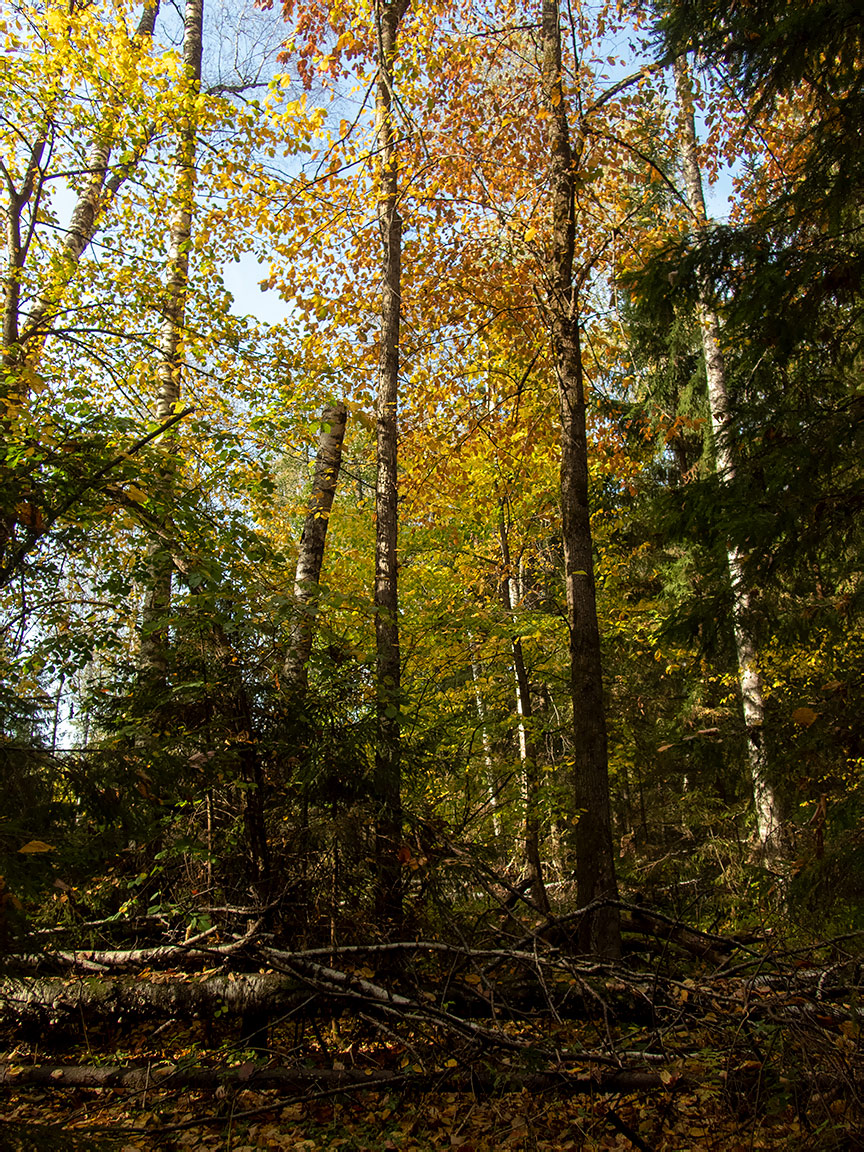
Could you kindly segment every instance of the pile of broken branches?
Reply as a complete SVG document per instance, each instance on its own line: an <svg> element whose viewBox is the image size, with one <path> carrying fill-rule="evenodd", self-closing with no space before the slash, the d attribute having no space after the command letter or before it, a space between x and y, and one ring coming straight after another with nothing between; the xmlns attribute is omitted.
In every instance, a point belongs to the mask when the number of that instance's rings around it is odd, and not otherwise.
<svg viewBox="0 0 864 1152"><path fill-rule="evenodd" d="M236 1024L246 1058L234 1063L83 1063L19 1061L0 1066L3 1085L150 1090L171 1085L220 1092L235 1086L276 1088L298 1095L397 1087L419 1091L622 1093L681 1090L707 1083L746 1097L780 1090L823 1100L839 1094L858 1101L864 1074L858 1016L862 971L845 938L791 952L763 942L757 947L686 927L653 911L621 902L622 925L634 948L641 937L655 944L648 962L635 950L630 962L597 962L575 956L561 943L566 925L576 917L551 918L498 948L428 939L289 950L277 947L258 916L240 933L223 922L173 944L80 950L65 948L58 933L47 934L7 959L0 985L0 1008L5 1022L39 1029L42 1040L82 1026L125 1025L137 1020ZM321 1023L342 1020L401 1054L399 1067L382 1067L358 1043L336 1048L325 1040ZM283 1038L293 1028L294 1044Z"/></svg>

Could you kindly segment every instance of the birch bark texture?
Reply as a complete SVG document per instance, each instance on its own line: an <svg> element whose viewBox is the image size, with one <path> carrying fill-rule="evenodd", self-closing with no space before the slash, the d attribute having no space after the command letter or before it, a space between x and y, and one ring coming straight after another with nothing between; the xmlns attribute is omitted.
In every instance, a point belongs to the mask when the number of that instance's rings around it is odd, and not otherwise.
<svg viewBox="0 0 864 1152"><path fill-rule="evenodd" d="M769 767L764 738L764 702L757 650L748 626L750 591L744 579L743 555L730 541L725 548L732 602L732 620L737 658L737 668L756 820L756 836L761 850L772 855L779 847L781 824L776 798L769 780ZM722 485L735 479L735 465L728 439L729 402L719 316L710 304L710 286L703 271L699 278L699 323L705 366L716 474ZM678 117L680 153L689 209L697 232L703 232L710 227L704 196L696 132L692 87L685 57L680 55L673 63Z"/></svg>
<svg viewBox="0 0 864 1152"><path fill-rule="evenodd" d="M315 625L316 606L320 591L320 578L330 517L338 484L347 419L347 407L340 402L323 409L321 417L322 423L312 487L295 572L294 598L297 614L293 625L283 672L286 688L290 691L304 691L308 684L308 662L312 647Z"/></svg>
<svg viewBox="0 0 864 1152"><path fill-rule="evenodd" d="M158 382L154 417L160 424L169 419L179 408L183 362L182 344L189 290L189 258L191 246L195 195L198 128L196 111L201 79L204 0L187 0L184 17L183 76L185 88L182 117L178 127L178 142L175 160L174 208L169 231L168 258L168 276L161 307L162 319L159 341ZM155 687L163 686L168 666L168 618L172 593L172 556L163 541L156 539L148 549L148 584L142 614L139 654L139 665L143 676ZM168 455L159 482L163 504L169 505L173 484L174 466ZM169 449L173 437L166 436L162 443ZM167 513L162 526L167 527Z"/></svg>
<svg viewBox="0 0 864 1152"><path fill-rule="evenodd" d="M577 899L580 907L593 906L580 920L579 943L581 950L609 958L620 955L619 914L613 903L618 895L613 853L608 768L608 750L589 505L585 383L582 364L579 322L579 282L575 272L575 191L578 157L571 146L567 98L563 87L560 15L557 0L542 0L541 20L543 96L547 107L552 193L552 234L546 286L546 312L558 388L561 432L561 488L562 528L569 636L574 747L572 793L576 821L573 838L576 865Z"/></svg>
<svg viewBox="0 0 864 1152"><path fill-rule="evenodd" d="M385 928L397 929L402 917L399 851L401 840L401 668L398 621L398 390L400 363L400 333L402 238L402 220L399 210L399 177L396 128L393 115L393 70L400 24L409 6L409 0L377 0L375 8L377 43L377 76L375 90L375 114L377 153L375 180L381 248L381 316L376 404L376 548L374 596L376 639L376 748L374 782L376 805L375 854L376 874L375 906L379 923Z"/></svg>

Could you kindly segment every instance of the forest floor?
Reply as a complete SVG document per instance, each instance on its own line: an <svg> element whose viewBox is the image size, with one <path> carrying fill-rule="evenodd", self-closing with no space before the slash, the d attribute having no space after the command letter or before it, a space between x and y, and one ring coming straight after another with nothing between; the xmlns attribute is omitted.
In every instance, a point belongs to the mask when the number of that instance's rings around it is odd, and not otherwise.
<svg viewBox="0 0 864 1152"><path fill-rule="evenodd" d="M0 1150L63 1150L292 1149L298 1152L460 1149L465 1151L612 1149L744 1152L751 1149L864 1149L861 1048L856 996L846 983L829 986L830 967L799 969L761 984L691 965L691 977L654 977L653 1001L640 1004L623 974L591 968L595 990L603 987L606 1005L586 1020L581 988L575 1001L551 984L552 958L537 970L548 980L545 1005L532 998L530 985L499 979L500 1015L472 1017L459 997L473 992L486 1005L493 987L469 971L450 973L445 1015L402 1006L376 1015L372 998L323 1011L310 995L270 1023L265 1050L251 1048L238 1013L224 1000L202 1020L89 1020L81 999L77 1023L59 993L60 986L87 996L101 981L97 976L64 975L49 1015L6 1030L7 1049L0 1059ZM131 983L206 988L208 973L142 971L131 976ZM345 974L367 998L381 976L345 965ZM426 963L422 975L428 988L443 974ZM523 1008L505 1011L506 998Z"/></svg>
<svg viewBox="0 0 864 1152"><path fill-rule="evenodd" d="M207 1049L196 1042L192 1031L183 1046L168 1050L139 1028L128 1035L123 1050L66 1050L54 1067L105 1067L105 1062L176 1068L181 1085L153 1090L100 1087L7 1086L0 1130L0 1150L117 1149L124 1152L176 1149L292 1149L298 1152L460 1149L464 1152L493 1152L497 1149L540 1150L598 1149L712 1150L864 1148L857 1103L842 1092L803 1100L787 1083L761 1084L762 1065L734 1057L727 1072L708 1075L718 1054L669 1061L664 1067L665 1084L633 1093L603 1093L599 1077L596 1089L570 1093L565 1077L545 1090L497 1091L486 1075L478 1075L478 1090L447 1091L450 1058L441 1053L436 1066L424 1052L422 1079L441 1078L440 1090L418 1090L411 1078L420 1076L419 1065L407 1064L402 1046L345 1044L332 1026L326 1029L328 1056L316 1052L322 1071L354 1059L363 1068L406 1077L381 1091L358 1084L335 1089L311 1085L302 1095L277 1088L242 1088L242 1076L267 1065L259 1055L226 1047ZM184 1067L235 1068L241 1078L229 1087L197 1091L182 1085ZM37 1045L22 1045L10 1056L13 1067L45 1063ZM556 1038L562 1044L584 1041L578 1029L564 1027ZM681 1035L688 1050L705 1038ZM314 1060L305 1060L306 1070L314 1074Z"/></svg>
<svg viewBox="0 0 864 1152"><path fill-rule="evenodd" d="M226 922L189 937L177 924L150 934L151 921L110 922L115 939L77 952L50 928L39 945L8 956L0 980L0 1151L225 1149L236 1152L267 1148L342 1152L638 1149L642 1152L864 1149L864 1029L859 1009L864 991L859 932L795 948L769 935L747 941L703 932L655 911L619 901L626 957L615 962L577 955L572 946L572 917L509 921L474 933L474 941L435 938L295 949L278 947L257 921L239 931Z"/></svg>

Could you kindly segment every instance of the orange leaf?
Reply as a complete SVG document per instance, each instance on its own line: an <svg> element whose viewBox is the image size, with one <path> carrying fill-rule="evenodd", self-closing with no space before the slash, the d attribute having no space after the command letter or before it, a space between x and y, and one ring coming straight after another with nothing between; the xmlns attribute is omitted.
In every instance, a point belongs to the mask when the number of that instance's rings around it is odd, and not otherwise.
<svg viewBox="0 0 864 1152"><path fill-rule="evenodd" d="M805 728L809 728L818 718L818 714L811 708L807 706L803 706L796 709L792 714L792 719L794 723Z"/></svg>

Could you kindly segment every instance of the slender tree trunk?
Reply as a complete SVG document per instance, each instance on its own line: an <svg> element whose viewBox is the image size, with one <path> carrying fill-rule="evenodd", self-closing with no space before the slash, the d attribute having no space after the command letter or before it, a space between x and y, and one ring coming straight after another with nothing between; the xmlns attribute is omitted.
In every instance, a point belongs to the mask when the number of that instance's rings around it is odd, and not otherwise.
<svg viewBox="0 0 864 1152"><path fill-rule="evenodd" d="M560 19L557 0L542 0L543 84L548 113L552 184L552 251L548 271L547 304L553 359L558 380L561 427L561 488L563 543L570 646L574 741L573 799L577 820L574 837L578 902L582 907L596 900L618 898L612 843L607 741L588 496L588 465L585 393L579 331L579 285L574 275L576 162L570 142L567 102L562 83ZM582 919L579 945L586 951L613 957L621 953L618 909L604 905Z"/></svg>
<svg viewBox="0 0 864 1152"><path fill-rule="evenodd" d="M485 769L485 780L492 823L493 833L496 842L500 841L502 832L494 774L494 769L485 704L480 686L482 670L473 638L469 637L469 646L476 713L480 727Z"/></svg>
<svg viewBox="0 0 864 1152"><path fill-rule="evenodd" d="M378 0L375 9L378 45L378 72L376 84L376 132L378 153L376 179L382 249L381 320L376 411L377 427L376 544L375 590L377 730L374 788L377 806L375 851L376 871L376 914L382 927L397 929L402 919L402 906L399 852L401 840L401 742L400 735L401 673L398 624L397 557L398 515L397 425L401 288L402 222L399 210L399 190L396 130L393 118L393 68L399 26L410 0Z"/></svg>
<svg viewBox="0 0 864 1152"><path fill-rule="evenodd" d="M530 686L520 637L513 636L512 648L517 710L519 717L519 744L522 769L522 796L524 817L523 830L523 845L526 873L535 904L546 915L550 910L544 881L540 851L540 835L538 809L539 789L539 772L537 751L530 726L533 715L530 694ZM502 505L499 529L503 568L501 583L501 600L508 617L512 620L514 604L512 589L512 573L508 534Z"/></svg>
<svg viewBox="0 0 864 1152"><path fill-rule="evenodd" d="M183 51L185 96L182 116L178 129L178 148L175 163L174 211L169 234L169 272L162 305L163 319L159 343L158 386L155 417L160 424L177 412L180 399L183 358L182 343L188 296L188 279L196 178L197 130L196 102L200 91L203 32L203 0L186 0ZM170 610L172 586L172 565L170 553L163 540L154 540L148 552L149 581L142 616L139 662L143 677L156 689L164 689L168 663L168 634L167 617ZM174 476L173 464L167 456L161 482L161 498L165 507L169 507ZM166 436L163 442L169 448L171 438Z"/></svg>
<svg viewBox="0 0 864 1152"><path fill-rule="evenodd" d="M294 596L298 614L293 627L284 668L285 685L288 690L304 690L307 686L307 664L311 651L319 586L329 520L338 483L348 411L342 402L324 409L313 483L296 567Z"/></svg>
<svg viewBox="0 0 864 1152"><path fill-rule="evenodd" d="M748 626L750 592L744 580L743 556L732 543L727 543L727 562L732 600L732 620L737 654L738 676L752 785L759 845L764 852L773 853L778 849L781 830L779 809L769 778L769 768L764 740L764 705L757 650ZM728 399L724 357L721 349L719 316L710 305L710 287L704 275L700 278L699 322L705 363L716 473L721 483L734 480L735 468L727 437ZM697 231L709 228L702 183L694 118L693 96L685 58L681 56L673 64L678 108L681 156L689 206Z"/></svg>

